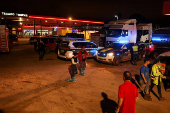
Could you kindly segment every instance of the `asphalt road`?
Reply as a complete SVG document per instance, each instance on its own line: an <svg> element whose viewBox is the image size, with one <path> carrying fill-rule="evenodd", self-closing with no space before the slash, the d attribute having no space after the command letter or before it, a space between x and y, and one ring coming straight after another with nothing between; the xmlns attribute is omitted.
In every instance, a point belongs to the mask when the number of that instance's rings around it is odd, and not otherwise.
<svg viewBox="0 0 170 113"><path fill-rule="evenodd" d="M121 63L119 66L113 66L109 64L99 63L91 59L87 59L87 64L86 75L84 76L77 75L77 83L69 83L64 80L71 77L68 72L68 66L72 62L60 59L57 59L57 55L53 52L49 54L45 54L43 61L39 61L38 53L34 52L33 45L28 44L28 39L19 39L19 45L14 46L10 54L0 54L0 110L6 113L102 113L102 109L106 108L109 112L110 111L114 113L114 109L118 99L117 94L119 85L123 83L123 72L128 69L132 74L135 82L135 75L139 75L141 65L143 64L143 61L138 62L138 66L131 65L130 61ZM160 102L156 96L151 93L153 101L147 101L143 99L141 95L139 95L139 101L137 102L136 113L170 113L170 104L169 100L170 100L169 92L165 92L162 84L162 92L163 96L168 100ZM103 98L101 94L102 92L106 93L111 101L109 101L103 105ZM154 90L157 95L157 90L155 86ZM102 107L106 105L112 107Z"/></svg>

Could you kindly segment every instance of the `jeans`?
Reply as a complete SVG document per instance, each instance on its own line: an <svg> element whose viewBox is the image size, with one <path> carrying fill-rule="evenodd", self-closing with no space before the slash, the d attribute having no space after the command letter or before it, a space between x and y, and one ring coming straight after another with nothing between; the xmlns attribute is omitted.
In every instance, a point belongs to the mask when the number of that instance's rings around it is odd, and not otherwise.
<svg viewBox="0 0 170 113"><path fill-rule="evenodd" d="M141 92L142 90L144 94L149 94L149 83L145 84L143 80L141 80L139 81L141 86L140 88Z"/></svg>
<svg viewBox="0 0 170 113"><path fill-rule="evenodd" d="M133 55L133 62L136 63L138 61L139 57L138 52L134 52Z"/></svg>
<svg viewBox="0 0 170 113"><path fill-rule="evenodd" d="M44 56L44 51L39 51L39 60L42 60Z"/></svg>

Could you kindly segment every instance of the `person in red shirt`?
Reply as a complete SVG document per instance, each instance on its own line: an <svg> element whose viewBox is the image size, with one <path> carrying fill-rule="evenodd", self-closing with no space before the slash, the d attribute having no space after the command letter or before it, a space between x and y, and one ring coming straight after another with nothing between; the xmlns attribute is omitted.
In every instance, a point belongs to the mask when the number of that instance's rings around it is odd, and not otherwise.
<svg viewBox="0 0 170 113"><path fill-rule="evenodd" d="M138 91L136 86L130 81L131 79L131 73L129 71L125 71L123 75L124 82L125 83L119 86L118 97L119 98L118 101L118 107L116 111L114 112L119 113L120 110L120 113L135 113L136 107L136 102L138 98Z"/></svg>
<svg viewBox="0 0 170 113"><path fill-rule="evenodd" d="M84 47L82 47L82 50L78 53L78 57L80 66L81 70L80 68L80 73L79 74L83 76L85 75L85 72L84 72L86 68L86 62L88 53L86 51Z"/></svg>

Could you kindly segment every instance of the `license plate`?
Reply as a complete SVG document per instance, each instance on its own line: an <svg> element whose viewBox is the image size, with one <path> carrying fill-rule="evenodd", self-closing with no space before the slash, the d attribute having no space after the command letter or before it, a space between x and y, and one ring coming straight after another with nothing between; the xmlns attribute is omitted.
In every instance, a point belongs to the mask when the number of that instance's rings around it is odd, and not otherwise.
<svg viewBox="0 0 170 113"><path fill-rule="evenodd" d="M61 50L62 53L64 53L64 50Z"/></svg>

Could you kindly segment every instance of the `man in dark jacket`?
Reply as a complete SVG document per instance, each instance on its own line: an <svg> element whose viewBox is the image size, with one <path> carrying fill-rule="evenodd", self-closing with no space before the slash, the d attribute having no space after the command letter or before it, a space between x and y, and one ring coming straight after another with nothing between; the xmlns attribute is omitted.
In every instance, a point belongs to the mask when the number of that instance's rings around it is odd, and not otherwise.
<svg viewBox="0 0 170 113"><path fill-rule="evenodd" d="M43 41L41 41L38 46L39 50L39 61L42 60L43 60L44 54L44 49L45 45L44 45Z"/></svg>

